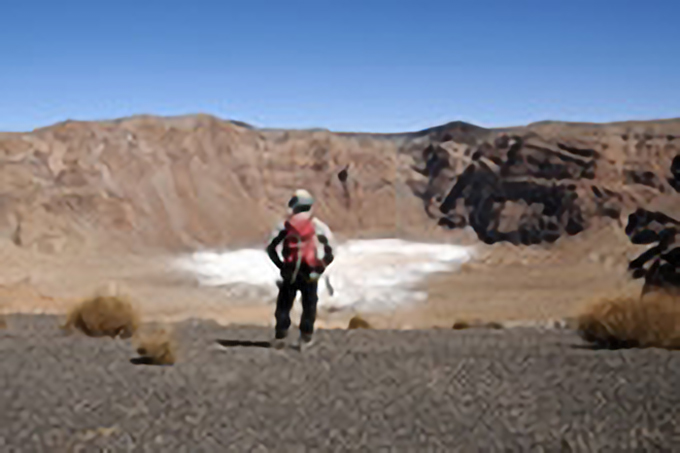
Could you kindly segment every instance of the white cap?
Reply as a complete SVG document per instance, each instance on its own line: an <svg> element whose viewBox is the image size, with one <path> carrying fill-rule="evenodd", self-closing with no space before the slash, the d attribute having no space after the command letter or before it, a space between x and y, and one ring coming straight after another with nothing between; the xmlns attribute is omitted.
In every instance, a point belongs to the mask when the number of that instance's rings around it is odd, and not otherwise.
<svg viewBox="0 0 680 453"><path fill-rule="evenodd" d="M306 190L302 189L297 189L293 196L290 200L288 204L288 208L294 209L300 206L312 206L314 202L314 199L310 193Z"/></svg>

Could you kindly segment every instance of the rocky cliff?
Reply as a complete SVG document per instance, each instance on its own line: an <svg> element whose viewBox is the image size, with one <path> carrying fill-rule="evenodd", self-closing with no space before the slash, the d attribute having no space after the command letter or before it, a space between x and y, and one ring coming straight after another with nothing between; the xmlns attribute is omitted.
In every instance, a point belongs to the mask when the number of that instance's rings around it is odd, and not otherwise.
<svg viewBox="0 0 680 453"><path fill-rule="evenodd" d="M660 198L680 201L674 173L680 174L680 161L672 161L680 152L680 120L607 124L600 125L547 122L506 129L486 129L459 122L408 134L354 134L315 130L306 131L258 129L245 124L201 115L167 118L142 116L103 122L66 122L27 133L0 133L0 241L11 241L15 246L53 253L88 247L124 246L133 249L144 247L179 250L261 243L281 214L292 189L305 186L319 198L318 213L340 236L390 236L445 237L452 230L470 226L480 240L490 243L502 241L517 244L549 243L607 222L621 222L630 213Z"/></svg>
<svg viewBox="0 0 680 453"><path fill-rule="evenodd" d="M441 226L451 228L470 226L476 231L479 238L488 243L503 241L525 245L553 242L565 235L573 236L605 219L613 219L621 223L623 213L637 206L644 206L658 198L676 192L675 178L668 169L680 150L680 121L591 125L556 123L540 123L524 128L469 133L461 137L464 126L458 125L458 135L447 133L430 142L419 157L417 148L411 151L419 164L414 170L426 176L426 182L411 182Z"/></svg>

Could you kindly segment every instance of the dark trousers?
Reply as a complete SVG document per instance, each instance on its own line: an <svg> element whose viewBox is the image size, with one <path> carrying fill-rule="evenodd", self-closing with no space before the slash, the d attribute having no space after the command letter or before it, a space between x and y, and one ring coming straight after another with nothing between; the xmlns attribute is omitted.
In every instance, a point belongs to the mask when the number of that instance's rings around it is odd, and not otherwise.
<svg viewBox="0 0 680 453"><path fill-rule="evenodd" d="M291 283L289 278L284 277L283 281L280 285L275 314L276 322L276 337L281 338L285 337L291 324L290 313L298 291L301 293L302 305L302 313L300 323L300 330L301 334L311 335L313 333L316 316L318 297L317 291L318 285L317 281L310 281L306 272L297 276L296 280Z"/></svg>

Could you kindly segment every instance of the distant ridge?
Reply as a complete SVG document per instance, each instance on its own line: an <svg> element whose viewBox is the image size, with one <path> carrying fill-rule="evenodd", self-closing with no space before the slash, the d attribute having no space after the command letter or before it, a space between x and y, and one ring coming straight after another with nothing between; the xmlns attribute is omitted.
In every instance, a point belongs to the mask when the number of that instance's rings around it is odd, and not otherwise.
<svg viewBox="0 0 680 453"><path fill-rule="evenodd" d="M137 120L182 121L190 121L202 118L232 124L239 127L251 130L276 132L289 131L325 132L348 136L402 137L406 136L417 137L441 133L445 131L458 130L462 132L475 131L498 131L513 130L521 128L530 128L552 126L577 127L588 127L627 126L651 124L665 124L680 123L680 117L650 120L632 120L609 122L574 122L555 120L544 120L522 125L495 127L482 127L468 122L457 120L440 125L415 131L393 132L367 132L335 131L321 127L299 128L260 127L238 120L220 118L210 114L196 113L198 114L174 115L165 116L161 115L143 114L134 115L112 119L84 120L69 119L49 125L36 128L35 131L51 128L73 123L110 123L119 124ZM0 131L0 133L25 133L31 131Z"/></svg>

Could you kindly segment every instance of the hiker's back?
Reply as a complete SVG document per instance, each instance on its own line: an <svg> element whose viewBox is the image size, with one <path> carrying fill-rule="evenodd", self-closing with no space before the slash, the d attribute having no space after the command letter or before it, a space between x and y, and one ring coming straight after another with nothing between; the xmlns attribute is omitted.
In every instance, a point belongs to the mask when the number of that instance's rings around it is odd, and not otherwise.
<svg viewBox="0 0 680 453"><path fill-rule="evenodd" d="M291 215L285 222L286 236L284 240L284 263L288 264L303 265L311 269L316 269L322 264L318 256L318 245L316 225L312 216L305 212Z"/></svg>

